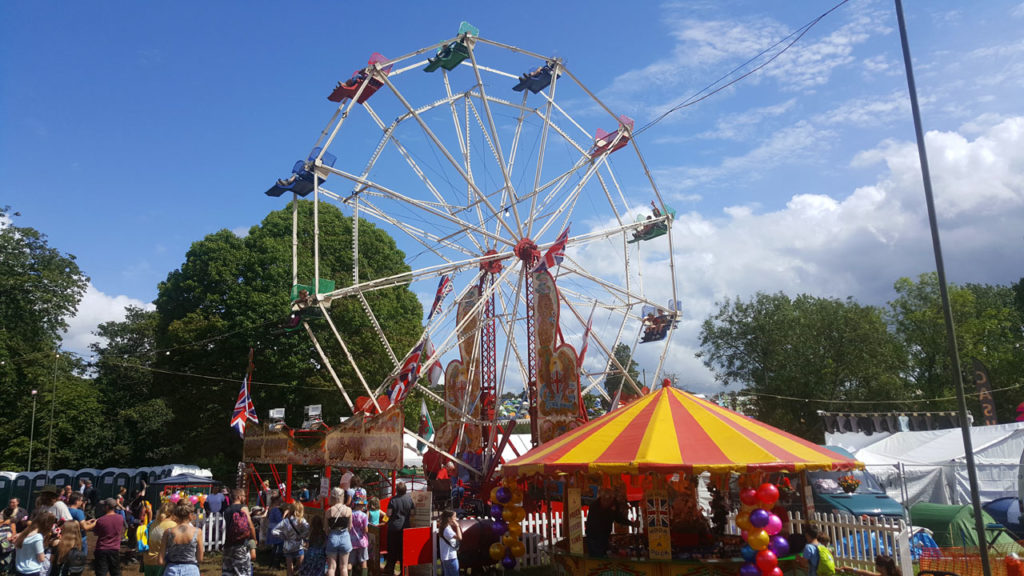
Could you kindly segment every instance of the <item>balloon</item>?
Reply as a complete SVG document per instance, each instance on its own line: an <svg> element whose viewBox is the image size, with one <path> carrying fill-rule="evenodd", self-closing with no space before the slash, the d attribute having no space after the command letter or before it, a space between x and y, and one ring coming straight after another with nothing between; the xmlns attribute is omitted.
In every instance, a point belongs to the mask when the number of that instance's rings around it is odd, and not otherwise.
<svg viewBox="0 0 1024 576"><path fill-rule="evenodd" d="M790 549L787 538L781 535L776 535L771 537L769 546L775 553L777 557L786 556Z"/></svg>
<svg viewBox="0 0 1024 576"><path fill-rule="evenodd" d="M784 573L780 567L776 566L776 567L772 569L770 573L762 575L765 576L783 576Z"/></svg>
<svg viewBox="0 0 1024 576"><path fill-rule="evenodd" d="M511 552L514 557L520 557L524 555L526 550L524 544L518 541L512 544L513 545L509 547Z"/></svg>
<svg viewBox="0 0 1024 576"><path fill-rule="evenodd" d="M501 543L506 547L510 547L515 543L519 542L518 538L509 533L507 533L501 537Z"/></svg>
<svg viewBox="0 0 1024 576"><path fill-rule="evenodd" d="M498 496L497 494L499 487L494 487L491 491L489 500L493 503L497 503L498 501Z"/></svg>
<svg viewBox="0 0 1024 576"><path fill-rule="evenodd" d="M765 482L757 489L757 500L763 504L773 504L779 499L779 492L776 485Z"/></svg>
<svg viewBox="0 0 1024 576"><path fill-rule="evenodd" d="M490 506L491 517L495 519L503 519L503 507L499 504L495 503Z"/></svg>
<svg viewBox="0 0 1024 576"><path fill-rule="evenodd" d="M747 540L749 536L749 532L746 530L741 530L740 534L743 541L747 541Z"/></svg>
<svg viewBox="0 0 1024 576"><path fill-rule="evenodd" d="M168 498L172 503L178 503L180 499L181 498L179 494L175 493L170 495Z"/></svg>
<svg viewBox="0 0 1024 576"><path fill-rule="evenodd" d="M747 562L743 564L740 569L740 576L761 576L760 572L757 567L756 564Z"/></svg>
<svg viewBox="0 0 1024 576"><path fill-rule="evenodd" d="M514 516L513 522L521 522L525 518L526 514L525 509L520 506L514 506L510 508Z"/></svg>
<svg viewBox="0 0 1024 576"><path fill-rule="evenodd" d="M771 514L767 511L759 508L752 511L749 515L749 523L756 528L763 528L768 525Z"/></svg>
<svg viewBox="0 0 1024 576"><path fill-rule="evenodd" d="M490 556L492 560L497 561L501 559L504 556L505 550L504 546L499 542L496 542L491 544L488 551Z"/></svg>
<svg viewBox="0 0 1024 576"><path fill-rule="evenodd" d="M521 524L517 523L509 523L508 526L508 533L514 535L517 539L521 536L523 528Z"/></svg>
<svg viewBox="0 0 1024 576"><path fill-rule="evenodd" d="M777 567L778 561L774 552L769 549L765 549L757 552L756 565L762 573L769 572L774 568Z"/></svg>
<svg viewBox="0 0 1024 576"><path fill-rule="evenodd" d="M758 503L757 492L754 488L747 488L740 491L740 499L742 503L749 506L753 506Z"/></svg>
<svg viewBox="0 0 1024 576"><path fill-rule="evenodd" d="M194 495L193 495L189 497L189 501L194 505L198 503L199 499L198 496Z"/></svg>
<svg viewBox="0 0 1024 576"><path fill-rule="evenodd" d="M753 527L750 521L750 512L742 511L737 514L735 521L736 526L744 530L748 530Z"/></svg>
<svg viewBox="0 0 1024 576"><path fill-rule="evenodd" d="M524 495L522 490L517 486L516 486L511 489L512 494L511 503L521 505L523 501Z"/></svg>
<svg viewBox="0 0 1024 576"><path fill-rule="evenodd" d="M754 562L757 555L757 551L752 548L748 545L744 545L741 550L741 554L743 558L746 562Z"/></svg>
<svg viewBox="0 0 1024 576"><path fill-rule="evenodd" d="M750 532L747 538L747 543L754 549L760 551L766 549L770 541L770 536L762 529L758 529Z"/></svg>
<svg viewBox="0 0 1024 576"><path fill-rule="evenodd" d="M495 520L492 524L492 531L495 536L501 536L505 534L508 530L508 525L505 520Z"/></svg>
<svg viewBox="0 0 1024 576"><path fill-rule="evenodd" d="M781 518L775 514L769 514L769 518L768 522L764 528L769 535L775 535L779 533L782 529L783 525Z"/></svg>
<svg viewBox="0 0 1024 576"><path fill-rule="evenodd" d="M501 486L496 490L496 494L497 501L503 504L508 503L511 499L511 492L507 487Z"/></svg>
<svg viewBox="0 0 1024 576"><path fill-rule="evenodd" d="M502 565L505 569L510 570L514 569L517 563L516 559L510 555L506 555L501 561Z"/></svg>

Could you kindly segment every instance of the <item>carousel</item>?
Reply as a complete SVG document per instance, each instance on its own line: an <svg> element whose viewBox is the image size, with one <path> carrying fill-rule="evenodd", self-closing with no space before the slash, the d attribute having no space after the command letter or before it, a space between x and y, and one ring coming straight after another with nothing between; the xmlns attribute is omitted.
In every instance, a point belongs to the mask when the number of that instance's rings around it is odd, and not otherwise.
<svg viewBox="0 0 1024 576"><path fill-rule="evenodd" d="M786 506L802 502L791 489L790 478L812 470L851 470L862 464L768 425L671 387L666 379L661 389L553 439L503 466L504 484L493 496L517 518L518 492L525 492L525 506L562 504L564 538L550 544L556 562L573 575L629 574L659 576L690 574L760 576L780 576L791 571L801 542L790 542ZM702 492L710 502L700 506ZM515 557L511 545L504 556ZM586 521L581 513L586 503Z"/></svg>

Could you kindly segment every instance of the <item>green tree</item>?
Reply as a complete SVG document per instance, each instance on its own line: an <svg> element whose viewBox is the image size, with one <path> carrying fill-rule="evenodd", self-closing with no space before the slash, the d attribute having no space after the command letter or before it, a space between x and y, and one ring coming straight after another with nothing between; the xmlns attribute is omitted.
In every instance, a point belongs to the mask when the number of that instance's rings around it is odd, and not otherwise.
<svg viewBox="0 0 1024 576"><path fill-rule="evenodd" d="M157 312L129 306L124 320L101 323L96 334L103 339L101 343L89 345L96 358L94 383L102 398L103 403L113 415L109 423L103 455L93 466L122 466L129 462L133 467L166 463L173 452L167 441L167 426L173 415L166 399L154 396L153 375L149 368L156 354L155 346L156 330L159 320Z"/></svg>
<svg viewBox="0 0 1024 576"><path fill-rule="evenodd" d="M625 378L623 373L610 359L606 370L609 374L605 379L604 386L609 398L614 398L620 388L623 388L621 398L624 402L636 397L638 393L634 388ZM622 342L615 346L613 353L615 359L626 371L635 383L639 386L643 386L639 376L639 370L638 363L633 360L630 347ZM605 411L610 407L610 402L601 397L601 403Z"/></svg>
<svg viewBox="0 0 1024 576"><path fill-rule="evenodd" d="M309 337L302 331L287 335L280 327L290 311L292 215L290 207L271 213L243 239L224 229L192 244L180 269L171 272L158 288L156 345L167 352L155 355L156 366L173 373L154 375L153 388L175 414L167 441L177 448L178 456L230 475L241 454L241 443L227 425L246 366L250 347L256 349L253 398L262 418L270 408L285 407L290 425L300 424L303 405L322 404L325 422L332 423L350 413ZM383 382L394 367L357 298L334 300L329 312L371 388ZM399 357L414 344L421 330L422 306L407 287L394 287L366 294L369 303ZM352 282L352 221L332 206L320 204L320 276L344 287ZM361 281L410 271L391 236L362 220L359 229ZM311 313L309 321L341 381L350 393L362 387L324 320ZM299 254L313 254L312 202L299 201ZM314 263L308 258L299 266L299 283L312 284ZM185 374L217 375L223 378L210 380Z"/></svg>
<svg viewBox="0 0 1024 576"><path fill-rule="evenodd" d="M900 399L906 396L899 378L902 365L902 353L897 341L888 331L881 312L873 307L860 305L851 300L830 299L801 295L793 299L782 293L770 294L758 293L748 301L728 299L702 324L700 357L722 385L738 384L755 397L754 417L814 441L821 440L821 428L816 411L836 405L800 401L814 399L835 401Z"/></svg>
<svg viewBox="0 0 1024 576"><path fill-rule="evenodd" d="M1003 388L1018 385L1024 372L1024 318L1016 302L1017 293L1013 287L977 284L951 285L948 289L968 406L978 421L981 417L973 380L972 359L978 359L987 366L993 388ZM897 296L889 305L889 321L906 351L909 361L907 377L911 386L924 398L949 398L943 401L929 404L928 409L955 410L957 406L944 315L942 311L937 274L930 273L919 276L917 280L902 278L895 283ZM1000 422L1012 421L1016 415L1015 408L1024 398L1024 392L1016 389L993 393Z"/></svg>
<svg viewBox="0 0 1024 576"><path fill-rule="evenodd" d="M16 226L12 220L21 214L11 212L8 206L0 209L0 399L0 436L6 440L0 450L0 467L9 470L22 470L27 463L32 406L32 389L44 394L66 375L58 364L55 377L54 359L59 347L61 333L67 326L67 319L74 315L89 281L79 268L73 255L64 253L50 246L44 234L32 228ZM37 468L39 450L40 426L37 420L33 468ZM38 399L41 413L44 398Z"/></svg>

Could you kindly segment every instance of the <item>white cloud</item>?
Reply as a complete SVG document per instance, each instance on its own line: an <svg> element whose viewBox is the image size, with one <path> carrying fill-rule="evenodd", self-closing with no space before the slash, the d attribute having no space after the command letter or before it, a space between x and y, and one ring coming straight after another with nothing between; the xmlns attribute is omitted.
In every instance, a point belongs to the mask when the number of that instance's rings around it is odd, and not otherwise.
<svg viewBox="0 0 1024 576"><path fill-rule="evenodd" d="M250 226L239 226L231 230L234 235L239 238L243 238L247 237L251 228Z"/></svg>
<svg viewBox="0 0 1024 576"><path fill-rule="evenodd" d="M1015 18L1024 18L1024 2L1023 2L1011 10L1011 16Z"/></svg>
<svg viewBox="0 0 1024 576"><path fill-rule="evenodd" d="M861 168L879 167L875 183L844 191L831 186L828 195L807 189L792 196L783 208L763 213L748 205L727 207L720 217L709 217L693 212L679 214L672 228L678 296L684 304L684 317L673 338L664 370L685 376L683 384L700 391L716 390L711 374L695 359L701 321L716 310L716 303L728 297L748 298L758 291L843 298L850 296L865 304L882 304L891 298L894 280L935 270L916 146L913 142L886 141L857 155L854 161ZM989 120L978 123L987 128L972 140L957 132L929 132L926 137L947 271L950 281L1007 284L1021 277L1020 256L1024 249L1020 223L1024 221L1024 117L1014 117L993 125ZM645 285L664 291L670 282L668 267L654 263L660 259L656 239L643 247ZM657 358L646 358L649 350L640 345L637 357L645 367L656 366Z"/></svg>
<svg viewBox="0 0 1024 576"><path fill-rule="evenodd" d="M90 355L89 344L104 340L94 334L100 324L109 321L119 321L125 319L125 307L130 305L149 310L155 309L153 304L123 295L110 296L100 291L90 282L84 296L79 304L76 316L69 320L69 325L63 340L62 347L72 352L86 356Z"/></svg>
<svg viewBox="0 0 1024 576"><path fill-rule="evenodd" d="M714 129L698 135L698 137L705 138L739 140L747 138L757 126L767 119L778 117L792 110L796 102L795 97L775 105L756 108L737 114L727 115L719 118Z"/></svg>

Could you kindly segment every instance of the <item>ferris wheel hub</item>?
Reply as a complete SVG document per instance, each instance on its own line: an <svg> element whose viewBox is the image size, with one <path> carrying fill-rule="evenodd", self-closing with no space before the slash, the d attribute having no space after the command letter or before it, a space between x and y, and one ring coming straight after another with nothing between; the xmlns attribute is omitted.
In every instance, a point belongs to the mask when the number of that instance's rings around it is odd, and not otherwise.
<svg viewBox="0 0 1024 576"><path fill-rule="evenodd" d="M490 274L499 274L503 269L503 265L500 258L494 258L492 259L488 259L480 263L480 269ZM494 257L499 253L494 249L490 249L483 255L486 257Z"/></svg>
<svg viewBox="0 0 1024 576"><path fill-rule="evenodd" d="M521 260L529 264L539 258L540 252L536 244L529 237L523 237L516 245L514 249L515 255Z"/></svg>

